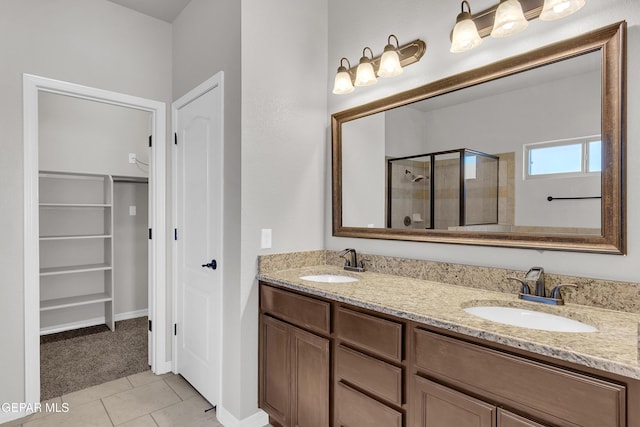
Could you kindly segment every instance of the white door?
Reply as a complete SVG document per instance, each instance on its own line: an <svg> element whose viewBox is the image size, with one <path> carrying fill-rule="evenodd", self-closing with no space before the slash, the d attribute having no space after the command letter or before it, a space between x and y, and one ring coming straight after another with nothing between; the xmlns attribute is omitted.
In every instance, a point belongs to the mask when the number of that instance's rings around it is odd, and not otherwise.
<svg viewBox="0 0 640 427"><path fill-rule="evenodd" d="M176 297L176 371L194 386L213 406L219 402L221 353L221 311L223 259L222 248L223 155L222 102L222 72L173 103L174 127L177 139L175 145L176 237L176 274L177 278Z"/></svg>

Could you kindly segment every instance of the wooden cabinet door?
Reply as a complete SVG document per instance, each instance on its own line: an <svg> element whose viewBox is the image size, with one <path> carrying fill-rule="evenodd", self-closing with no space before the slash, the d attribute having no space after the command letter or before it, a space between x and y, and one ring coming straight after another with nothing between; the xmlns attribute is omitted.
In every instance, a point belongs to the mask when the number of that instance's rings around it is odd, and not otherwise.
<svg viewBox="0 0 640 427"><path fill-rule="evenodd" d="M292 409L291 420L294 427L328 427L329 423L330 377L329 340L301 330L297 328L291 327L292 339L291 363Z"/></svg>
<svg viewBox="0 0 640 427"><path fill-rule="evenodd" d="M530 420L520 416L512 413L506 410L499 408L497 414L497 423L498 427L550 427Z"/></svg>
<svg viewBox="0 0 640 427"><path fill-rule="evenodd" d="M418 376L413 376L413 405L411 409L413 420L412 427L496 427L496 407Z"/></svg>
<svg viewBox="0 0 640 427"><path fill-rule="evenodd" d="M261 315L261 322L260 377L261 381L260 388L260 407L266 411L271 417L284 426L290 426L291 400L291 384L290 380L291 364L291 339L290 326L267 316Z"/></svg>

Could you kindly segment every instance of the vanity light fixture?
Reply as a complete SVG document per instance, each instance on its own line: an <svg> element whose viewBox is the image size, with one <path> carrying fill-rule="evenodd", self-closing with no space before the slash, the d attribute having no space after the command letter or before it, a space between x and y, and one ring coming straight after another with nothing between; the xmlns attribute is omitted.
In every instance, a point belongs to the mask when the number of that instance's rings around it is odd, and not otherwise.
<svg viewBox="0 0 640 427"><path fill-rule="evenodd" d="M360 59L359 64L357 68L356 75L356 79L354 83L355 86L369 86L377 83L377 80L373 66L371 62L373 58L373 51L368 47L363 48L363 55ZM371 54L371 58L366 57L366 52L367 48Z"/></svg>
<svg viewBox="0 0 640 427"><path fill-rule="evenodd" d="M461 3L461 12L456 19L456 24L452 33L452 40L450 52L457 53L463 52L471 49L482 43L482 39L479 34L475 23L472 19L471 11L469 3L465 0ZM464 7L466 3L467 11L465 12Z"/></svg>
<svg viewBox="0 0 640 427"><path fill-rule="evenodd" d="M549 21L559 19L569 15L581 9L585 4L587 0L502 0L497 4L472 16L468 0L463 0L461 6L461 13L457 15L456 23L451 34L451 46L450 51L455 53L469 50L480 44L474 36L474 32L477 32L479 39L489 36L500 38L516 34L524 30L528 25L528 21L539 18L544 21ZM468 8L465 12L465 3Z"/></svg>
<svg viewBox="0 0 640 427"><path fill-rule="evenodd" d="M388 43L385 47L380 60L380 64L378 72L378 77L393 77L399 75L404 71L400 63L398 53L399 43L397 37L391 33L388 38ZM396 46L391 45L391 39L395 38Z"/></svg>
<svg viewBox="0 0 640 427"><path fill-rule="evenodd" d="M338 68L334 83L333 94L345 94L353 92L355 86L368 86L377 83L376 76L383 77L391 77L399 75L403 72L403 68L419 61L426 51L426 43L419 39L413 41L403 45L399 45L398 38L392 34L388 37L388 42L383 51L382 55L374 56L372 51L369 47L365 47L361 58L357 67L352 67L347 58L342 57ZM345 60L349 68L344 66ZM395 47L392 43L393 38L395 41ZM366 55L369 50L370 57Z"/></svg>
<svg viewBox="0 0 640 427"><path fill-rule="evenodd" d="M562 18L575 12L582 8L585 4L585 0L545 0L542 11L539 18L544 21L550 21Z"/></svg>
<svg viewBox="0 0 640 427"><path fill-rule="evenodd" d="M351 66L347 58L342 57L340 62L340 66L338 68L334 83L333 94L347 94L353 92L355 88L354 87L348 70L352 67ZM346 61L348 65L348 68L343 65L343 61Z"/></svg>
<svg viewBox="0 0 640 427"><path fill-rule="evenodd" d="M522 6L518 0L501 0L495 14L495 19L492 31L491 32L491 36L496 38L507 37L518 33L527 28L528 22L524 15Z"/></svg>

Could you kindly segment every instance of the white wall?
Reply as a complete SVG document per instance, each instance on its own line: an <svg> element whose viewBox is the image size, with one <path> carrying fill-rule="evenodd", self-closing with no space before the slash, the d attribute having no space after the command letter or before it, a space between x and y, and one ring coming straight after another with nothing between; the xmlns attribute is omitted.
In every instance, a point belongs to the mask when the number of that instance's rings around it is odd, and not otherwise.
<svg viewBox="0 0 640 427"><path fill-rule="evenodd" d="M128 153L135 153L139 161L149 164L149 156L148 137L151 133L151 113L139 110L44 92L39 93L39 170L93 173L113 175L147 177L149 168L144 165L128 163Z"/></svg>
<svg viewBox="0 0 640 427"><path fill-rule="evenodd" d="M404 157L430 152L425 148L426 134L425 118L423 112L410 108L397 108L380 114L384 114L386 123L385 128L385 141L386 145L385 152L387 156L394 157Z"/></svg>
<svg viewBox="0 0 640 427"><path fill-rule="evenodd" d="M221 403L217 405L238 418L242 418L243 404L248 396L243 396L240 359L242 351L242 336L240 290L241 259L240 250L240 205L241 149L240 130L241 77L240 2L233 0L212 1L208 0L192 0L173 23L173 99L177 99L199 84L220 71L224 71L224 188L223 287L223 363ZM250 400L254 413L257 406L254 400Z"/></svg>
<svg viewBox="0 0 640 427"><path fill-rule="evenodd" d="M148 310L148 187L148 183L114 182L114 267L114 311L116 315L144 310ZM131 215L130 206L135 206L135 215Z"/></svg>
<svg viewBox="0 0 640 427"><path fill-rule="evenodd" d="M258 253L319 249L323 248L323 186L327 124L325 86L317 83L326 81L327 10L325 1L301 4L292 0L280 0L266 3L254 0L213 2L205 0L193 0L174 22L173 47L173 93L175 99L221 69L225 74L225 206L223 348L222 409L238 420L246 419L257 412L257 379L258 305L256 276ZM259 250L260 228L271 228L273 232L273 248L263 251Z"/></svg>
<svg viewBox="0 0 640 427"><path fill-rule="evenodd" d="M386 184L385 175L385 112L365 117L358 120L345 123L342 128L342 140L350 142L342 146L342 160L344 164L350 166L342 169L343 217L343 225L354 227L366 227L370 226L380 228L386 226L385 217L386 210L385 189Z"/></svg>
<svg viewBox="0 0 640 427"><path fill-rule="evenodd" d="M627 132L627 181L631 187L640 180L640 123L631 120L640 112L640 82L631 77L640 66L640 58L635 54L640 48L640 3L623 0L603 2L590 2L578 13L561 21L552 22L532 21L525 32L508 39L485 39L483 44L472 51L461 54L449 53L449 35L459 9L459 3L430 0L408 0L400 3L388 1L382 2L329 0L329 56L327 86L329 113L340 111L404 90L416 87L436 80L602 27L623 20L628 20L628 64L629 76L627 90L628 121ZM628 257L564 252L481 247L362 239L338 238L331 236L331 212L329 179L327 178L325 215L326 247L331 250L352 247L365 252L388 255L527 270L532 265L543 265L548 272L612 279L638 281L637 266L640 261L640 224L633 214L640 209L640 193L627 191L628 232ZM429 47L419 63L407 67L402 75L391 79L381 79L376 86L356 89L351 95L330 95L330 88L339 59L346 55L352 62L357 60L364 46L371 46L378 55L384 46L387 35L392 33L398 36L401 44L416 38L424 39ZM495 3L489 0L476 0L472 7L478 11ZM332 164L327 162L328 174Z"/></svg>
<svg viewBox="0 0 640 427"><path fill-rule="evenodd" d="M257 393L257 283L255 279L258 254L323 249L323 230L324 200L323 183L326 163L325 148L328 121L326 101L327 88L322 82L327 81L327 1L300 2L295 0L243 0L242 5L242 295L240 308L243 333L243 346L240 360L242 365L243 414L255 408ZM273 229L273 247L268 250L260 250L260 231L263 227Z"/></svg>
<svg viewBox="0 0 640 427"><path fill-rule="evenodd" d="M225 209L223 345L222 410L238 420L246 419L257 412L257 351L258 337L257 256L261 253L319 249L323 247L323 209L324 147L327 124L325 86L313 83L326 81L326 2L300 5L292 0L280 0L267 3L254 0L213 2L205 0L192 0L174 23L173 46L174 69L173 84L174 99L222 69L225 75ZM273 232L273 248L263 251L259 249L261 228L271 228Z"/></svg>
<svg viewBox="0 0 640 427"><path fill-rule="evenodd" d="M3 56L0 71L0 127L3 131L0 161L0 200L4 200L0 215L3 239L0 245L0 322L6 326L0 334L3 349L11 349L0 353L0 402L24 402L24 326L23 293L23 202L22 73L29 73L166 102L170 101L171 75L171 57L167 46L171 46L171 28L169 24L140 14L103 0L3 0L0 4L0 52Z"/></svg>

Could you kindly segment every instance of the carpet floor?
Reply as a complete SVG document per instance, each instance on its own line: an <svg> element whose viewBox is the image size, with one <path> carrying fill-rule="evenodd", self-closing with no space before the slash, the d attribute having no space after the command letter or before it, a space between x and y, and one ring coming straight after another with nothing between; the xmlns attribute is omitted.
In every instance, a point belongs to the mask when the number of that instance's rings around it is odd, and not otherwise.
<svg viewBox="0 0 640 427"><path fill-rule="evenodd" d="M105 325L42 336L40 348L41 368L41 400L43 401L89 387L148 370L147 317L133 319L116 322L116 330L112 333Z"/></svg>

